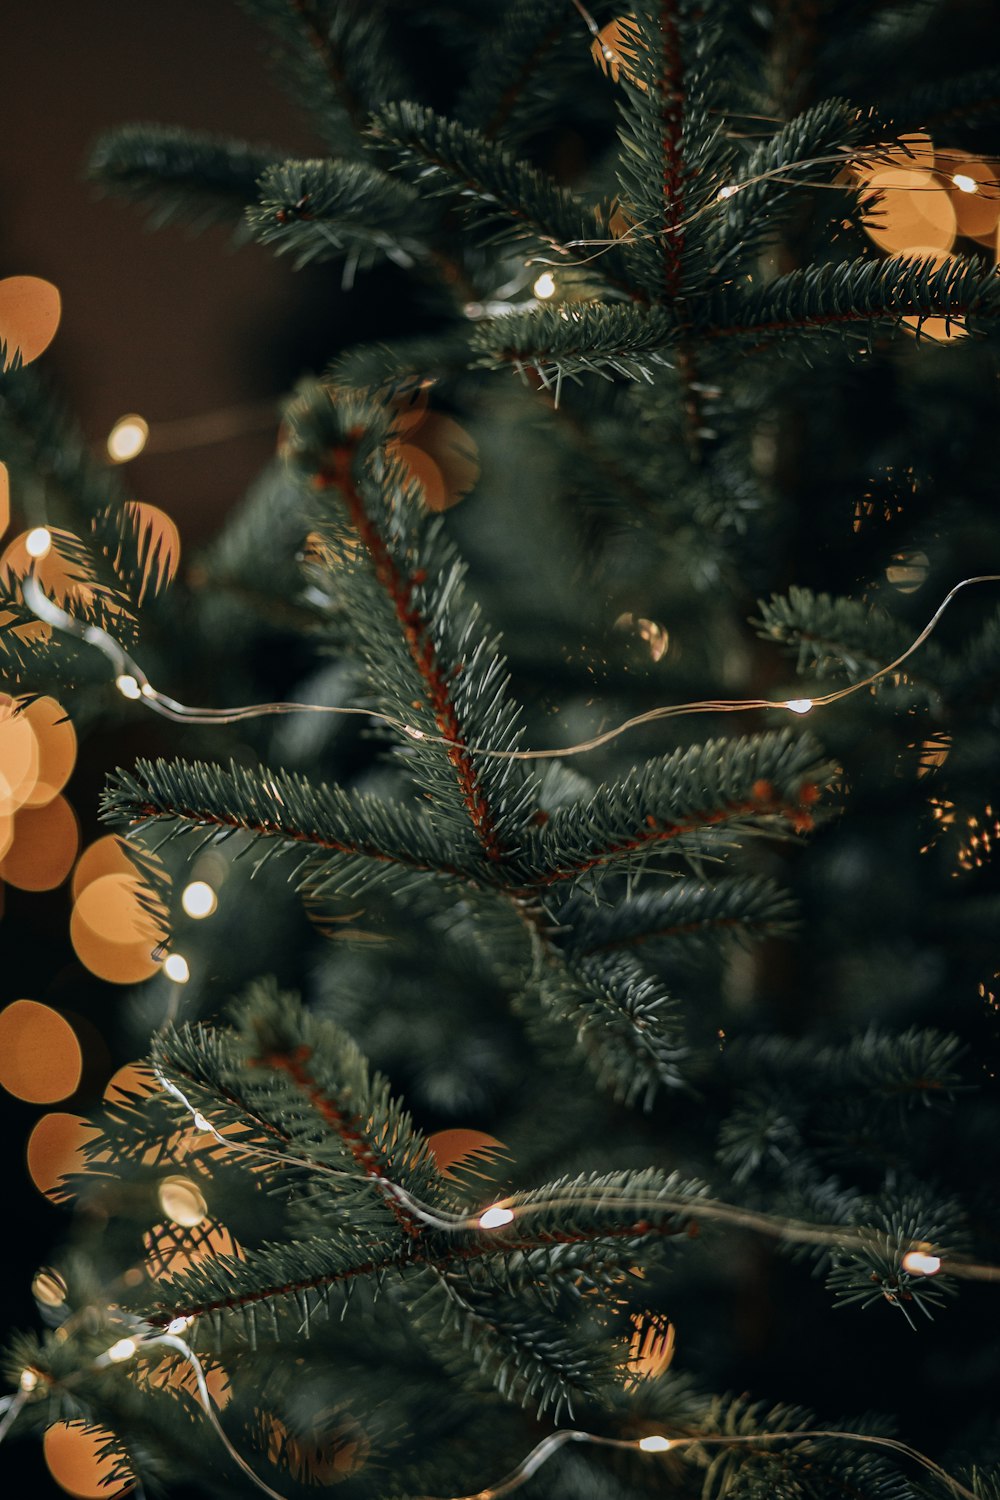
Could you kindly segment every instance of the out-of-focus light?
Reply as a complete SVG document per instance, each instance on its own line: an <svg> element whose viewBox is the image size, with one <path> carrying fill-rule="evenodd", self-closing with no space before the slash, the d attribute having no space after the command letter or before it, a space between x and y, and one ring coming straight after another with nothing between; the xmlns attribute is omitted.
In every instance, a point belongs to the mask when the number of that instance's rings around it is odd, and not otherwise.
<svg viewBox="0 0 1000 1500"><path fill-rule="evenodd" d="M51 1007L29 1000L18 1000L7 1006L0 1014L0 1085L9 1093L30 1103L48 1104L64 1099L74 1092L79 1084L82 1068L82 1052L77 1036L69 1022Z"/></svg>
<svg viewBox="0 0 1000 1500"><path fill-rule="evenodd" d="M672 1444L671 1440L662 1434L653 1434L639 1440L638 1447L645 1452L666 1452L671 1448Z"/></svg>
<svg viewBox="0 0 1000 1500"><path fill-rule="evenodd" d="M480 1217L478 1222L481 1229L495 1229L512 1222L514 1218L513 1211L499 1206L493 1206L484 1212Z"/></svg>
<svg viewBox="0 0 1000 1500"><path fill-rule="evenodd" d="M726 200L732 197L738 190L735 185L728 185L719 189L717 196L719 200Z"/></svg>
<svg viewBox="0 0 1000 1500"><path fill-rule="evenodd" d="M52 545L52 537L50 531L45 527L36 527L29 531L25 539L25 549L30 557L34 559L40 559L44 557L50 552Z"/></svg>
<svg viewBox="0 0 1000 1500"><path fill-rule="evenodd" d="M542 300L549 299L554 295L556 288L555 280L552 274L544 271L534 282L533 291L535 297Z"/></svg>
<svg viewBox="0 0 1000 1500"><path fill-rule="evenodd" d="M958 188L961 192L970 194L975 193L979 190L979 185L973 177L961 173L957 173L952 176L951 180L954 186Z"/></svg>
<svg viewBox="0 0 1000 1500"><path fill-rule="evenodd" d="M170 1335L175 1337L180 1335L187 1331L194 1323L194 1318L189 1316L179 1316L171 1321L167 1326L166 1332Z"/></svg>
<svg viewBox="0 0 1000 1500"><path fill-rule="evenodd" d="M911 1250L904 1255L902 1261L902 1269L912 1275L931 1276L937 1273L941 1268L941 1259L937 1256L918 1250Z"/></svg>
<svg viewBox="0 0 1000 1500"><path fill-rule="evenodd" d="M58 328L61 315L61 298L58 289L51 283L39 277L25 275L5 277L0 282L0 340L7 345L8 358L18 349L24 364L30 363L48 347Z"/></svg>
<svg viewBox="0 0 1000 1500"><path fill-rule="evenodd" d="M190 977L190 970L186 959L180 953L170 953L163 964L164 971L173 982L180 984L187 983Z"/></svg>
<svg viewBox="0 0 1000 1500"><path fill-rule="evenodd" d="M183 909L187 915L195 919L203 919L213 914L217 907L217 897L211 886L205 881L194 881L185 887L181 899Z"/></svg>
<svg viewBox="0 0 1000 1500"><path fill-rule="evenodd" d="M121 1495L130 1488L131 1479L123 1476L117 1460L109 1453L101 1453L113 1436L107 1429L87 1428L78 1420L55 1422L46 1429L43 1442L45 1460L51 1474L58 1485L78 1500L101 1500L111 1495ZM107 1483L114 1471L114 1484Z"/></svg>
<svg viewBox="0 0 1000 1500"><path fill-rule="evenodd" d="M62 1278L57 1272L50 1270L39 1270L35 1275L32 1281L32 1293L36 1300L45 1306L56 1307L63 1305L66 1299L66 1287Z"/></svg>
<svg viewBox="0 0 1000 1500"><path fill-rule="evenodd" d="M159 1185L158 1196L161 1209L168 1219L184 1228L192 1228L204 1221L208 1213L206 1202L198 1186L187 1177L173 1176L164 1179Z"/></svg>
<svg viewBox="0 0 1000 1500"><path fill-rule="evenodd" d="M107 452L114 463L124 463L138 456L145 448L149 433L149 427L145 419L136 414L129 414L118 419L107 438Z"/></svg>
<svg viewBox="0 0 1000 1500"><path fill-rule="evenodd" d="M20 1389L27 1393L31 1392L38 1386L38 1376L36 1372L30 1368L26 1368L21 1371L19 1382Z"/></svg>
<svg viewBox="0 0 1000 1500"><path fill-rule="evenodd" d="M121 674L116 679L115 685L123 697L132 700L137 700L141 695L141 689L136 678L129 674Z"/></svg>
<svg viewBox="0 0 1000 1500"><path fill-rule="evenodd" d="M789 700L785 703L785 707L789 710L800 715L808 713L813 707L813 700L809 699L798 699L794 700Z"/></svg>
<svg viewBox="0 0 1000 1500"><path fill-rule="evenodd" d="M133 1357L137 1351L137 1343L131 1338L126 1337L115 1342L106 1352L106 1357L110 1363L121 1363Z"/></svg>

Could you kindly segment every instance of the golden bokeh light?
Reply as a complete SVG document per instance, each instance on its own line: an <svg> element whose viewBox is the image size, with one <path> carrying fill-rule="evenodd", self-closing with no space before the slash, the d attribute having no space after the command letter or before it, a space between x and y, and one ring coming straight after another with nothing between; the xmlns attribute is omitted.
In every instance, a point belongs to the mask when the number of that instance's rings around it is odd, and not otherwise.
<svg viewBox="0 0 1000 1500"><path fill-rule="evenodd" d="M128 855L128 843L115 835L106 835L97 839L84 850L75 868L71 883L71 891L74 899L78 899L84 888L103 876L114 874L121 874L136 878L136 870Z"/></svg>
<svg viewBox="0 0 1000 1500"><path fill-rule="evenodd" d="M9 884L21 890L38 891L53 889L67 879L75 861L79 844L79 833L76 815L67 800L60 793L42 807L22 806L13 816L13 841L0 862L0 877Z"/></svg>
<svg viewBox="0 0 1000 1500"><path fill-rule="evenodd" d="M78 1088L82 1071L82 1052L77 1036L69 1022L49 1006L30 1000L18 1000L6 1006L0 1013L0 1084L8 1093L29 1103L48 1104L67 1098Z"/></svg>
<svg viewBox="0 0 1000 1500"><path fill-rule="evenodd" d="M163 964L164 972L173 983L184 984L190 980L190 969L186 958L180 954L175 952L169 954Z"/></svg>
<svg viewBox="0 0 1000 1500"><path fill-rule="evenodd" d="M634 1387L642 1381L659 1378L669 1367L674 1357L675 1345L675 1326L661 1315L636 1313L631 1317L632 1331L629 1341L626 1369L626 1389Z"/></svg>
<svg viewBox="0 0 1000 1500"><path fill-rule="evenodd" d="M123 1102L129 1095L153 1095L160 1090L151 1066L142 1062L131 1062L117 1069L105 1086L103 1096L105 1102L111 1104Z"/></svg>
<svg viewBox="0 0 1000 1500"><path fill-rule="evenodd" d="M75 765L77 752L77 738L72 722L68 719L62 706L53 697L43 696L33 701L22 711L22 715L31 726L37 742L39 758L34 787L25 800L25 807L40 807L51 801L64 787Z"/></svg>
<svg viewBox="0 0 1000 1500"><path fill-rule="evenodd" d="M921 338L943 343L955 341L967 336L963 318L957 316L953 318L935 317L902 319L904 326L914 331ZM959 258L954 255L937 251L930 245L919 245L912 248L910 252L913 256L930 261L937 269Z"/></svg>
<svg viewBox="0 0 1000 1500"><path fill-rule="evenodd" d="M149 433L149 427L144 418L137 414L128 414L118 419L109 433L106 445L109 458L115 463L124 463L138 456L145 448Z"/></svg>
<svg viewBox="0 0 1000 1500"><path fill-rule="evenodd" d="M97 936L105 940L125 945L140 942L153 945L162 939L142 905L142 897L149 892L134 872L130 874L113 873L101 876L87 884L76 899L74 915Z"/></svg>
<svg viewBox="0 0 1000 1500"><path fill-rule="evenodd" d="M49 1112L37 1121L28 1139L26 1153L29 1176L38 1191L50 1197L56 1193L60 1179L69 1174L82 1171L86 1163L84 1148L94 1134L94 1127L83 1117L63 1112Z"/></svg>
<svg viewBox="0 0 1000 1500"><path fill-rule="evenodd" d="M591 52L594 60L604 73L617 83L622 77L643 91L647 91L647 84L636 76L634 68L638 58L637 42L638 26L634 16L624 15L612 20L601 29L592 43Z"/></svg>
<svg viewBox="0 0 1000 1500"><path fill-rule="evenodd" d="M387 452L397 459L408 472L408 476L420 484L425 504L430 511L437 512L447 510L465 498L478 481L480 469L477 445L456 420L444 413L428 412L405 443L395 439L387 443Z"/></svg>
<svg viewBox="0 0 1000 1500"><path fill-rule="evenodd" d="M208 1217L208 1209L204 1196L195 1182L184 1176L171 1176L163 1179L158 1188L158 1198L161 1209L167 1219L182 1227L191 1228L203 1222Z"/></svg>
<svg viewBox="0 0 1000 1500"><path fill-rule="evenodd" d="M880 164L889 164L902 168L925 171L933 171L937 163L935 150L932 138L928 132L915 132L900 136L896 144L879 149Z"/></svg>
<svg viewBox="0 0 1000 1500"><path fill-rule="evenodd" d="M129 502L124 509L135 529L138 558L142 571L138 602L141 604L151 585L154 596L173 579L177 571L181 554L181 541L176 523L165 511L145 502Z"/></svg>
<svg viewBox="0 0 1000 1500"><path fill-rule="evenodd" d="M1000 181L996 165L965 151L949 148L937 152L937 167L955 210L958 232L983 243L991 244L996 234L1000 213Z"/></svg>
<svg viewBox="0 0 1000 1500"><path fill-rule="evenodd" d="M370 1453L370 1442L356 1421L345 1413L333 1412L317 1421L304 1433L296 1434L274 1413L258 1411L256 1415L260 1425L261 1446L271 1464L288 1472L294 1480L303 1485L326 1487L339 1483L362 1468Z"/></svg>
<svg viewBox="0 0 1000 1500"><path fill-rule="evenodd" d="M50 1308L60 1307L65 1303L67 1290L65 1281L59 1273L51 1269L43 1268L38 1270L32 1280L32 1293L38 1303Z"/></svg>
<svg viewBox="0 0 1000 1500"><path fill-rule="evenodd" d="M481 1167L490 1168L499 1158L510 1160L508 1149L501 1141L489 1134L475 1129L455 1128L437 1132L428 1137L427 1145L442 1176L451 1179L457 1177L456 1167L464 1175L472 1174L487 1179L491 1176L489 1171L480 1171Z"/></svg>
<svg viewBox="0 0 1000 1500"><path fill-rule="evenodd" d="M151 896L148 888L140 881L115 839L102 839L88 849L77 868L72 887L78 892L70 921L70 937L78 958L94 974L113 983L128 984L139 983L155 974L160 966L154 950L164 937L142 904L142 895ZM109 873L97 874L100 869L108 869Z"/></svg>
<svg viewBox="0 0 1000 1500"><path fill-rule="evenodd" d="M929 569L929 560L926 553L919 551L907 551L894 554L890 563L885 570L885 576L888 583L902 593L911 593L916 591L926 579Z"/></svg>
<svg viewBox="0 0 1000 1500"><path fill-rule="evenodd" d="M9 817L28 800L35 788L38 778L40 756L38 740L30 721L24 713L18 713L16 700L7 695L0 695L0 817Z"/></svg>
<svg viewBox="0 0 1000 1500"><path fill-rule="evenodd" d="M555 277L549 272L542 272L535 281L532 288L534 296L540 300L546 300L554 296L556 289Z"/></svg>
<svg viewBox="0 0 1000 1500"><path fill-rule="evenodd" d="M50 344L58 328L61 315L61 299L58 289L51 283L39 277L26 275L5 277L0 282L0 340L7 344L8 360L16 349L20 351L22 362L26 364L37 358Z"/></svg>
<svg viewBox="0 0 1000 1500"><path fill-rule="evenodd" d="M201 1399L197 1379L188 1361L183 1356L169 1355L153 1365L147 1360L140 1363L135 1372L135 1377L140 1383L177 1395L183 1392L194 1397L201 1405ZM219 1362L210 1356L199 1354L210 1399L218 1410L224 1409L231 1399L232 1392L227 1372Z"/></svg>
<svg viewBox="0 0 1000 1500"><path fill-rule="evenodd" d="M881 248L891 254L920 254L919 247L941 252L948 252L954 243L957 227L956 211L951 198L940 181L929 172L887 166L875 171L869 176L861 194L866 234Z"/></svg>
<svg viewBox="0 0 1000 1500"><path fill-rule="evenodd" d="M81 556L86 556L80 540L72 533L56 528L37 528L20 533L12 539L0 557L0 582L13 591L18 583L32 570L40 585L60 606L74 610L91 606L94 600L93 578ZM42 533L50 538L50 543L44 550L38 551ZM107 608L111 601L104 600Z"/></svg>
<svg viewBox="0 0 1000 1500"><path fill-rule="evenodd" d="M6 465L0 460L0 535L7 530L10 523L10 489L9 472Z"/></svg>
<svg viewBox="0 0 1000 1500"><path fill-rule="evenodd" d="M245 1252L226 1226L220 1223L210 1223L206 1229L196 1226L196 1235L173 1223L167 1222L155 1226L144 1234L143 1240L146 1253L145 1265L148 1275L155 1279L178 1276L205 1261L223 1256L238 1259L245 1259Z"/></svg>
<svg viewBox="0 0 1000 1500"><path fill-rule="evenodd" d="M47 1428L44 1435L43 1448L46 1463L53 1478L60 1487L80 1500L111 1500L132 1487L129 1481L117 1486L106 1483L118 1464L113 1457L99 1457L101 1450L111 1436L106 1430L86 1428L81 1422L60 1421Z"/></svg>

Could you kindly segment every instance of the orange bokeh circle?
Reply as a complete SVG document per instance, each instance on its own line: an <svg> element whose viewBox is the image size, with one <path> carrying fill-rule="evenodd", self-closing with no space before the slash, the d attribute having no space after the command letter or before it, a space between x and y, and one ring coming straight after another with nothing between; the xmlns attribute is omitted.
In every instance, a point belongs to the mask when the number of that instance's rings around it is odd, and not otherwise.
<svg viewBox="0 0 1000 1500"><path fill-rule="evenodd" d="M25 805L15 813L13 821L13 841L0 863L0 876L11 885L23 890L38 891L54 889L69 876L78 850L79 834L77 819L72 807L62 795L57 795L43 806L33 807Z"/></svg>
<svg viewBox="0 0 1000 1500"><path fill-rule="evenodd" d="M0 339L7 344L8 360L16 349L20 351L22 362L27 364L44 352L54 336L59 324L61 313L61 299L58 289L51 283L35 275L7 276L0 281Z"/></svg>
<svg viewBox="0 0 1000 1500"><path fill-rule="evenodd" d="M29 1000L18 1000L7 1006L0 1014L0 1085L16 1097L31 1103L48 1104L64 1099L74 1092L79 1085L82 1069L82 1054L79 1041L70 1023L51 1007Z"/></svg>
<svg viewBox="0 0 1000 1500"><path fill-rule="evenodd" d="M44 1457L53 1479L66 1491L80 1500L109 1500L133 1487L127 1480L120 1487L108 1486L105 1481L115 1467L116 1461L110 1457L100 1458L99 1452L111 1435L105 1430L85 1428L80 1422L56 1422L45 1430L43 1442Z"/></svg>
<svg viewBox="0 0 1000 1500"><path fill-rule="evenodd" d="M62 1176L84 1170L85 1162L83 1148L94 1133L94 1127L82 1117L62 1112L51 1112L43 1116L32 1129L26 1148L28 1171L34 1186L46 1196L54 1196Z"/></svg>

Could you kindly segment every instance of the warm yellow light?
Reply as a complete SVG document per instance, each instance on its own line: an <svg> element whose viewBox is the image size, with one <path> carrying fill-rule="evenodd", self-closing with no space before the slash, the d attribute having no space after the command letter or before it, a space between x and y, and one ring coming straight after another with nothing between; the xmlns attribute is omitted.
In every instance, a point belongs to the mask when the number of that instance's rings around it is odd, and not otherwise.
<svg viewBox="0 0 1000 1500"><path fill-rule="evenodd" d="M35 1275L32 1282L32 1292L37 1301L48 1307L59 1307L66 1301L66 1288L61 1276L50 1270L39 1270Z"/></svg>
<svg viewBox="0 0 1000 1500"><path fill-rule="evenodd" d="M728 185L719 189L717 196L718 200L726 200L733 196L738 190L735 185Z"/></svg>
<svg viewBox="0 0 1000 1500"><path fill-rule="evenodd" d="M180 984L187 983L190 977L190 969L186 960L180 953L170 953L164 963L164 971L173 982Z"/></svg>
<svg viewBox="0 0 1000 1500"><path fill-rule="evenodd" d="M954 186L964 193L972 194L978 191L979 185L976 179L966 174L958 173L952 176L951 180Z"/></svg>
<svg viewBox="0 0 1000 1500"><path fill-rule="evenodd" d="M813 700L809 699L787 700L784 706L791 711L800 715L808 713L813 708Z"/></svg>
<svg viewBox="0 0 1000 1500"><path fill-rule="evenodd" d="M133 1357L137 1351L137 1345L135 1340L126 1337L113 1344L106 1352L106 1359L112 1363L121 1363Z"/></svg>
<svg viewBox="0 0 1000 1500"><path fill-rule="evenodd" d="M116 679L115 685L123 697L132 700L138 699L141 695L141 690L137 679L129 674L121 674Z"/></svg>
<svg viewBox="0 0 1000 1500"><path fill-rule="evenodd" d="M903 1270L913 1275L930 1276L936 1274L941 1268L941 1261L939 1257L917 1250L913 1250L906 1253L901 1261Z"/></svg>
<svg viewBox="0 0 1000 1500"><path fill-rule="evenodd" d="M512 1222L515 1216L512 1211L498 1205L490 1208L483 1213L478 1221L480 1229L491 1229L498 1228Z"/></svg>
<svg viewBox="0 0 1000 1500"><path fill-rule="evenodd" d="M671 1439L659 1434L653 1434L639 1440L638 1447L645 1452L664 1452L669 1450L672 1445Z"/></svg>
<svg viewBox="0 0 1000 1500"><path fill-rule="evenodd" d="M187 1177L173 1176L164 1179L159 1186L158 1195L160 1206L166 1216L175 1223L186 1228L192 1228L204 1221L208 1213L206 1201L197 1185Z"/></svg>
<svg viewBox="0 0 1000 1500"><path fill-rule="evenodd" d="M27 1393L31 1392L38 1386L38 1375L33 1369L26 1368L21 1371L19 1382L20 1389Z"/></svg>
<svg viewBox="0 0 1000 1500"><path fill-rule="evenodd" d="M124 463L138 456L146 445L149 433L148 423L139 415L130 414L120 418L115 424L107 438L107 452L114 463Z"/></svg>
<svg viewBox="0 0 1000 1500"><path fill-rule="evenodd" d="M556 288L555 280L551 273L545 271L534 282L533 291L536 298L543 300L550 298L554 295Z"/></svg>
<svg viewBox="0 0 1000 1500"><path fill-rule="evenodd" d="M203 919L214 913L217 907L216 893L206 881L195 881L186 886L182 894L181 903L186 914L195 919Z"/></svg>
<svg viewBox="0 0 1000 1500"><path fill-rule="evenodd" d="M52 535L46 527L36 527L29 531L24 542L25 549L29 557L37 560L43 558L50 552L52 545Z"/></svg>

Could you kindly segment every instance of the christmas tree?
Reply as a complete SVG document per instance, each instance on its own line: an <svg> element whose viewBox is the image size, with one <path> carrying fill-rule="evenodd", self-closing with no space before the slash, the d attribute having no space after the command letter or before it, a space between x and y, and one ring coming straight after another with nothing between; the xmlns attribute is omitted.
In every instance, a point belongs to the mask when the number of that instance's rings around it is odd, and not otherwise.
<svg viewBox="0 0 1000 1500"><path fill-rule="evenodd" d="M643 3L626 12L556 0L473 6L249 0L325 152L313 158L165 126L129 125L96 144L92 176L168 221L216 222L349 288L371 336L346 340L285 402L274 461L199 560L170 586L170 536L90 450L56 397L11 347L0 380L0 457L46 504L3 565L4 753L41 733L53 697L80 727L145 718L152 755L107 771L102 814L121 843L89 886L77 868L74 941L82 960L117 983L118 1052L145 1059L116 1077L53 1194L67 1205L66 1245L35 1276L38 1326L9 1340L0 1436L89 1443L113 1492L378 1496L1000 1496L1000 1434L987 1397L1000 1366L990 1316L997 1230L996 889L992 881L1000 614L991 595L998 537L984 439L996 420L997 70L971 71L990 19L952 5ZM15 850L44 776L3 767Z"/></svg>

